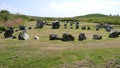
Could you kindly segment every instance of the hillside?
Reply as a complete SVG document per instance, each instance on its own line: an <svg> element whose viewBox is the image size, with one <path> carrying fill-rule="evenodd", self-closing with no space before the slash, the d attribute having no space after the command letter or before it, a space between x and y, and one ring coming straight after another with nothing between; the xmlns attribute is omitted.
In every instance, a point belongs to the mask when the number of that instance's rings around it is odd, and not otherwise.
<svg viewBox="0 0 120 68"><path fill-rule="evenodd" d="M82 17L87 17L85 18L90 17L107 17L108 15L101 14L97 13L93 14L91 14L80 16L76 16L77 18Z"/></svg>
<svg viewBox="0 0 120 68"><path fill-rule="evenodd" d="M5 28L12 27L18 27L19 25L23 25L25 22L29 20L29 16L17 14L11 14L9 11L5 10L1 10L0 13L0 31L5 31L7 29Z"/></svg>
<svg viewBox="0 0 120 68"><path fill-rule="evenodd" d="M89 15L79 16L74 17L80 21L84 22L88 22L99 23L107 23L116 25L120 25L120 16L118 15L114 16L110 16L102 14L87 14Z"/></svg>

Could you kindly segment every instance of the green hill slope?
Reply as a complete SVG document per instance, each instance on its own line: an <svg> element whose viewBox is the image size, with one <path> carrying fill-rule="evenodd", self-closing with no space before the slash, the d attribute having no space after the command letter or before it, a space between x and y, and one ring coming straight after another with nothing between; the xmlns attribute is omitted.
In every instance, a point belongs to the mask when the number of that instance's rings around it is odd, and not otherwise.
<svg viewBox="0 0 120 68"><path fill-rule="evenodd" d="M81 16L77 16L77 18L82 17L107 17L108 15L101 14L97 13L93 14L90 14Z"/></svg>

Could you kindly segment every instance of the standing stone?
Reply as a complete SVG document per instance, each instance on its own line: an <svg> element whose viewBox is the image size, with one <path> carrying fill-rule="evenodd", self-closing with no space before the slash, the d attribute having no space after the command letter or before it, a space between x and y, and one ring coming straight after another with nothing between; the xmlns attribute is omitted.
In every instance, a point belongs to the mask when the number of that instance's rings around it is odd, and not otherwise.
<svg viewBox="0 0 120 68"><path fill-rule="evenodd" d="M52 25L52 29L59 29L60 28L60 24L59 24L58 20L57 20L53 22Z"/></svg>
<svg viewBox="0 0 120 68"><path fill-rule="evenodd" d="M76 22L76 25L79 25L79 22Z"/></svg>
<svg viewBox="0 0 120 68"><path fill-rule="evenodd" d="M60 40L60 39L57 34L50 34L49 36L49 40Z"/></svg>
<svg viewBox="0 0 120 68"><path fill-rule="evenodd" d="M4 34L5 39L6 38L9 38L13 36L13 34L11 30L9 29L10 30L6 30Z"/></svg>
<svg viewBox="0 0 120 68"><path fill-rule="evenodd" d="M81 41L85 40L86 39L87 39L84 33L80 33L79 36L78 40Z"/></svg>
<svg viewBox="0 0 120 68"><path fill-rule="evenodd" d="M5 31L4 36L5 38L9 38L13 36L14 30L13 32L13 28L9 28L9 29Z"/></svg>
<svg viewBox="0 0 120 68"><path fill-rule="evenodd" d="M82 28L82 30L86 30L86 26L82 26L81 30Z"/></svg>
<svg viewBox="0 0 120 68"><path fill-rule="evenodd" d="M29 30L33 28L32 27L28 27Z"/></svg>
<svg viewBox="0 0 120 68"><path fill-rule="evenodd" d="M43 28L44 26L44 24L42 20L38 20L36 26L36 28Z"/></svg>
<svg viewBox="0 0 120 68"><path fill-rule="evenodd" d="M76 25L76 29L79 29L79 25Z"/></svg>
<svg viewBox="0 0 120 68"><path fill-rule="evenodd" d="M73 23L71 21L70 26L73 26Z"/></svg>
<svg viewBox="0 0 120 68"><path fill-rule="evenodd" d="M99 29L99 25L96 25L96 31L100 30Z"/></svg>
<svg viewBox="0 0 120 68"><path fill-rule="evenodd" d="M106 29L106 31L110 32L113 28L111 26L107 26Z"/></svg>
<svg viewBox="0 0 120 68"><path fill-rule="evenodd" d="M76 29L79 29L79 22L76 22Z"/></svg>
<svg viewBox="0 0 120 68"><path fill-rule="evenodd" d="M19 25L19 30L25 30L25 26L21 25Z"/></svg>
<svg viewBox="0 0 120 68"><path fill-rule="evenodd" d="M14 31L13 27L9 27L9 28L12 32L13 34L14 32Z"/></svg>
<svg viewBox="0 0 120 68"><path fill-rule="evenodd" d="M16 36L13 36L12 39L16 39Z"/></svg>
<svg viewBox="0 0 120 68"><path fill-rule="evenodd" d="M25 30L24 31L19 33L18 39L21 40L26 40L30 39L29 35L27 34Z"/></svg>
<svg viewBox="0 0 120 68"><path fill-rule="evenodd" d="M65 23L64 26L65 29L67 29L67 23Z"/></svg>
<svg viewBox="0 0 120 68"><path fill-rule="evenodd" d="M99 40L102 39L102 36L96 34L94 35L93 36L94 41L95 40Z"/></svg>
<svg viewBox="0 0 120 68"><path fill-rule="evenodd" d="M91 30L91 28L89 27L87 27L87 30Z"/></svg>
<svg viewBox="0 0 120 68"><path fill-rule="evenodd" d="M119 37L119 33L116 31L111 31L109 34L109 38L114 38Z"/></svg>
<svg viewBox="0 0 120 68"><path fill-rule="evenodd" d="M62 41L74 41L74 37L70 34L64 33L62 36Z"/></svg>

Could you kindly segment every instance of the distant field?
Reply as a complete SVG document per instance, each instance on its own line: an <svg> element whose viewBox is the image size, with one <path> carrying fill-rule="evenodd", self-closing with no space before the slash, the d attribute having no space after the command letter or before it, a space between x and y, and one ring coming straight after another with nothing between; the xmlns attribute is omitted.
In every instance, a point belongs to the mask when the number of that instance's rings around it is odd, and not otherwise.
<svg viewBox="0 0 120 68"><path fill-rule="evenodd" d="M97 24L93 23L82 22L81 21L80 26L84 25L92 27L91 28L91 30L87 30L75 29L76 28L70 29L64 29L64 28L62 25L61 28L59 29L51 29L51 27L49 26L44 26L44 28L42 29L35 29L27 30L28 33L30 37L30 40L20 41L17 39L4 39L3 34L4 33L0 34L0 68L78 68L82 67L89 68L119 68L120 66L120 37L118 38L112 39L108 38L108 34L110 34L103 29L99 30L101 31L96 31L95 29L95 25ZM49 35L52 34L57 34L61 37L63 33L68 33L72 34L75 38L75 41L65 42L59 41L61 40L54 41L50 41L49 39ZM78 35L81 33L85 33L87 37L87 40L83 41L78 41ZM92 37L93 34L99 34L103 36L103 39L101 40L93 40ZM28 22L26 23L27 29L30 25L31 26L34 28L36 23L34 21L32 22ZM34 38L36 35L40 37L40 39L38 40L34 40ZM14 36L18 36L18 35L20 31L19 32L15 32ZM115 26L115 29L120 29L120 26ZM60 24L63 25L63 24L62 23Z"/></svg>

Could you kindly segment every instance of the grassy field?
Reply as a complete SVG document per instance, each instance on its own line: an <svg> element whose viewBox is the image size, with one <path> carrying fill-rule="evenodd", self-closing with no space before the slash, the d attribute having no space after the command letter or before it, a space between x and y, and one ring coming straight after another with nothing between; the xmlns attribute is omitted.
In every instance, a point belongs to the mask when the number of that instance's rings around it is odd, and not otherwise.
<svg viewBox="0 0 120 68"><path fill-rule="evenodd" d="M91 28L91 30L72 29L64 29L63 26L59 29L51 29L51 27L50 26L46 26L42 29L35 29L27 30L28 33L30 37L30 40L21 41L17 39L4 39L3 34L4 33L0 34L0 68L120 68L120 37L113 39L108 38L108 33L103 29L99 30L101 31L96 31L94 27L96 24L92 23L81 22L80 25L80 26L84 25L92 27ZM63 42L59 40L55 41L49 41L49 35L52 34L57 34L61 37L63 33L68 33L72 34L75 38L75 41L67 42ZM78 35L81 33L85 33L87 37L87 40L83 41L78 41ZM101 40L93 40L92 37L93 34L99 34L103 36L103 39ZM28 28L28 26L32 26L34 28L36 23L34 22L29 22L25 24ZM40 39L38 40L34 40L34 38L36 35L40 37ZM15 32L14 36L18 36L18 35L20 31L19 32ZM119 25L118 27L117 25L115 29L119 29ZM63 25L62 23L61 25Z"/></svg>

